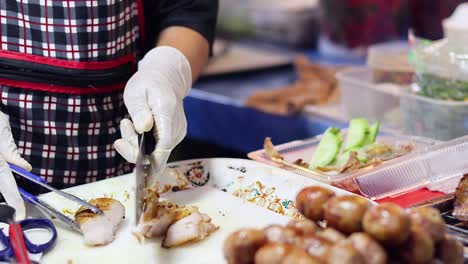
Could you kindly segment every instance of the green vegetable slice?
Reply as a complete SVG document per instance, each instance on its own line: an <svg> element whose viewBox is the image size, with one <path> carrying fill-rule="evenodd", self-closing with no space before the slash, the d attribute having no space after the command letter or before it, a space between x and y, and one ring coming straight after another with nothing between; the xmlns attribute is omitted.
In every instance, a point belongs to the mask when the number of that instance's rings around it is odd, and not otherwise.
<svg viewBox="0 0 468 264"><path fill-rule="evenodd" d="M357 119L352 119L350 122L346 140L345 148L344 151L346 152L354 148L359 148L363 146L366 142L366 138L367 138L370 132L369 129L369 124L367 120L363 118L355 118Z"/></svg>
<svg viewBox="0 0 468 264"><path fill-rule="evenodd" d="M375 143L376 137L378 133L380 127L380 123L381 122L377 121L369 128L369 133L366 139L366 141L364 145L367 145Z"/></svg>
<svg viewBox="0 0 468 264"><path fill-rule="evenodd" d="M337 128L328 128L324 134L309 164L311 169L319 167L324 167L332 163L338 154L342 143L342 139L340 134L340 130Z"/></svg>
<svg viewBox="0 0 468 264"><path fill-rule="evenodd" d="M350 157L350 152L352 151L347 151L349 152L345 152L339 155L338 156L335 161L334 164L335 167L340 168L345 165L348 161Z"/></svg>

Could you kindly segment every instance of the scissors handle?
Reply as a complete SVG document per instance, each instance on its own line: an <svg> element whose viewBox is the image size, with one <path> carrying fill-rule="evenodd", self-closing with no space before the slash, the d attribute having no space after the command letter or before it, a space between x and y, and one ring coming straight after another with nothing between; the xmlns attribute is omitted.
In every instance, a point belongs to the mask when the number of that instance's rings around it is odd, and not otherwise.
<svg viewBox="0 0 468 264"><path fill-rule="evenodd" d="M140 148L143 154L146 155L150 155L155 150L157 142L156 141L154 133L155 132L155 128L152 129L152 130L148 132L144 132L143 134L139 134L138 137L138 141L140 145Z"/></svg>
<svg viewBox="0 0 468 264"><path fill-rule="evenodd" d="M1 229L0 231L0 245L3 245L3 249L1 250L0 251L0 260L3 261L9 261L12 256L13 256L13 252L11 246L8 236L5 235Z"/></svg>
<svg viewBox="0 0 468 264"><path fill-rule="evenodd" d="M9 237L12 249L17 263L22 264L31 264L31 260L29 258L28 251L25 242L22 230L20 224L14 223L10 224L9 225Z"/></svg>
<svg viewBox="0 0 468 264"><path fill-rule="evenodd" d="M24 241L28 251L34 254L43 253L50 249L55 243L57 238L57 232L55 227L52 222L48 219L26 219L19 222L22 232L26 231L30 229L42 229L50 231L53 234L50 240L42 244L33 244L25 235Z"/></svg>

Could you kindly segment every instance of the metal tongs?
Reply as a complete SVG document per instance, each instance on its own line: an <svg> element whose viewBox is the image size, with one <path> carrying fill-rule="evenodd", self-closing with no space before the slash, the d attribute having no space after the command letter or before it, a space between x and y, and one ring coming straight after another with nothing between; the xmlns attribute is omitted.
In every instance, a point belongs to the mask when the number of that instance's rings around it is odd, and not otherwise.
<svg viewBox="0 0 468 264"><path fill-rule="evenodd" d="M95 206L92 205L76 196L62 191L54 188L46 183L46 180L23 169L14 165L10 164L9 165L12 171L12 172L33 182L63 197L67 199L77 203L89 209L94 213L99 214L103 214L103 211ZM76 231L81 233L81 229L76 221L66 216L60 212L44 201L20 188L18 188L21 195L24 200L29 203L41 210L43 212L53 217L57 218L72 229Z"/></svg>
<svg viewBox="0 0 468 264"><path fill-rule="evenodd" d="M144 210L145 206L145 191L147 187L147 180L148 176L152 174L154 170L154 165L150 158L151 154L152 154L156 147L157 141L154 135L154 128L153 131L148 132L144 132L143 135L139 135L138 142L139 140L139 152L136 161L135 165L136 195L135 206L136 204L135 224L138 225L139 220Z"/></svg>

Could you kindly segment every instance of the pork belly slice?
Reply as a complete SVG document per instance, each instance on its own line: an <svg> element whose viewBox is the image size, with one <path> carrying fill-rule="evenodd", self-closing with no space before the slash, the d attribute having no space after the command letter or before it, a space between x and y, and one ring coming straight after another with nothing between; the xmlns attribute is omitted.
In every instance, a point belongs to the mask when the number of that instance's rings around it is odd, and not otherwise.
<svg viewBox="0 0 468 264"><path fill-rule="evenodd" d="M179 220L170 226L167 232L162 246L166 248L176 247L192 242L200 241L204 239L209 236L209 235L220 228L211 223L211 219L208 215L197 212L195 212L190 215L186 217Z"/></svg>
<svg viewBox="0 0 468 264"><path fill-rule="evenodd" d="M87 207L81 207L75 214L75 221L79 224L83 234L85 243L90 246L99 246L106 245L112 242L119 227L125 217L125 207L117 200L110 198L97 198L89 201L90 204L97 207L102 210L104 214L100 215L95 213Z"/></svg>

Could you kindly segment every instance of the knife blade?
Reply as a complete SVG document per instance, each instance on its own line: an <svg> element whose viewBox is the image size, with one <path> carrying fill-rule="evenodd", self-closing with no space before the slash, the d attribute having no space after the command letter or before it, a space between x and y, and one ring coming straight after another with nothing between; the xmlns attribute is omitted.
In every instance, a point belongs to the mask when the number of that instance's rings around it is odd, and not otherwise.
<svg viewBox="0 0 468 264"><path fill-rule="evenodd" d="M152 131L149 132L144 132L143 135L139 135L138 142L139 140L139 151L135 165L136 190L135 201L135 206L136 212L135 217L135 224L138 225L138 223L144 210L145 191L147 187L147 180L148 176L153 172L152 164L150 157L152 153L155 149L157 142L154 135Z"/></svg>

